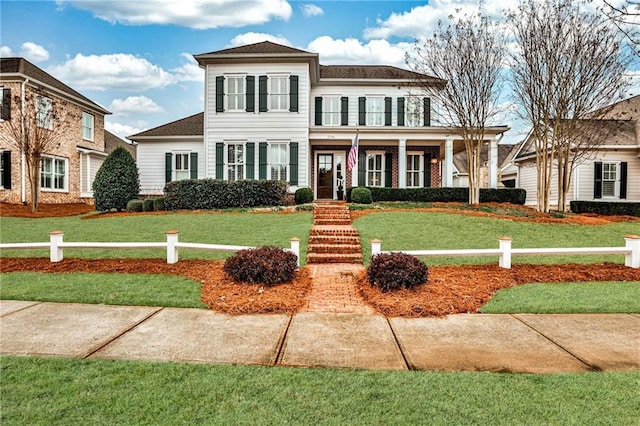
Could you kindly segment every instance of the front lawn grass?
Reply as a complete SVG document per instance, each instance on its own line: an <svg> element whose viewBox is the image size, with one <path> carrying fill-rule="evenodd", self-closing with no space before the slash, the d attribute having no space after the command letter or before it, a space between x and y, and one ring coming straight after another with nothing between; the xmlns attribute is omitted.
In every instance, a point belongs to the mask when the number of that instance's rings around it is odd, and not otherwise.
<svg viewBox="0 0 640 426"><path fill-rule="evenodd" d="M464 424L520 425L529 424L636 424L640 405L636 394L640 383L640 373L590 373L537 375L519 374L422 372L412 371L397 372L360 370L307 369L120 361L17 357L2 357L0 422L4 425L134 424L139 425L207 424L225 425L236 424L266 425L299 424L303 425L420 424L441 425Z"/></svg>
<svg viewBox="0 0 640 426"><path fill-rule="evenodd" d="M207 308L201 299L201 284L189 278L166 275L136 274L118 273L51 273L21 272L19 273L3 273L1 277L0 299L13 300L99 304L196 308Z"/></svg>
<svg viewBox="0 0 640 426"><path fill-rule="evenodd" d="M481 309L481 313L628 313L640 313L640 281L633 282L599 282L577 283L545 283L527 284L498 291Z"/></svg>

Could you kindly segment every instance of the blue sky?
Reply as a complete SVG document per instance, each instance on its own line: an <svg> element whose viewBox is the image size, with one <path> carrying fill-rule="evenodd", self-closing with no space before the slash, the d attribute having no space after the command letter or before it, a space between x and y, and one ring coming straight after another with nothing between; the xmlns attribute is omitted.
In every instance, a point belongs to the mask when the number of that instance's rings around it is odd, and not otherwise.
<svg viewBox="0 0 640 426"><path fill-rule="evenodd" d="M410 48L415 38L432 33L439 19L444 20L457 9L472 11L478 2L469 0L387 1L200 0L196 1L180 0L104 1L82 0L34 1L0 0L0 56L22 56L112 112L106 119L106 128L122 137L203 111L203 73L191 55L267 40L319 53L321 64L384 64L404 67L404 52ZM516 121L513 115L505 114L500 123L513 127L503 140L515 143L524 137L526 126ZM485 0L485 9L491 15L499 17L503 8L515 5L513 1ZM638 78L630 94L640 93Z"/></svg>

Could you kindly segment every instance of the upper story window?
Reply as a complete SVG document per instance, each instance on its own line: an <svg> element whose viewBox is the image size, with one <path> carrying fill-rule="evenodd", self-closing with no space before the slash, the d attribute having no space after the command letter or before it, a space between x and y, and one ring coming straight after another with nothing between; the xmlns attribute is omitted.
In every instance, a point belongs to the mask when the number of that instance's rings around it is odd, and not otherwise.
<svg viewBox="0 0 640 426"><path fill-rule="evenodd" d="M41 188L45 190L62 191L67 190L67 174L68 170L67 163L67 159L63 158L49 157L42 157L41 164Z"/></svg>
<svg viewBox="0 0 640 426"><path fill-rule="evenodd" d="M83 111L82 118L82 138L85 140L94 141L94 116Z"/></svg>
<svg viewBox="0 0 640 426"><path fill-rule="evenodd" d="M287 110L288 108L289 89L288 88L289 77L282 75L273 75L269 76L270 94L270 110Z"/></svg>
<svg viewBox="0 0 640 426"><path fill-rule="evenodd" d="M341 97L323 97L324 106L323 117L322 124L326 126L339 126L341 123L340 117L341 113L340 107L341 101Z"/></svg>
<svg viewBox="0 0 640 426"><path fill-rule="evenodd" d="M415 127L422 126L424 121L423 108L423 102L422 98L416 97L408 97L405 102L406 108L406 125L411 127Z"/></svg>
<svg viewBox="0 0 640 426"><path fill-rule="evenodd" d="M366 126L384 126L384 97L368 97L366 100Z"/></svg>
<svg viewBox="0 0 640 426"><path fill-rule="evenodd" d="M243 180L245 175L245 155L244 144L227 144L227 161L228 181L230 182L239 180Z"/></svg>
<svg viewBox="0 0 640 426"><path fill-rule="evenodd" d="M0 91L1 96L0 101L1 99L0 110L0 120L11 120L11 90L8 88L2 88Z"/></svg>
<svg viewBox="0 0 640 426"><path fill-rule="evenodd" d="M36 98L36 120L37 126L51 130L53 126L52 121L52 99L44 96L38 95Z"/></svg>
<svg viewBox="0 0 640 426"><path fill-rule="evenodd" d="M227 106L228 110L233 111L244 111L245 107L245 76L231 76L226 78L227 84Z"/></svg>

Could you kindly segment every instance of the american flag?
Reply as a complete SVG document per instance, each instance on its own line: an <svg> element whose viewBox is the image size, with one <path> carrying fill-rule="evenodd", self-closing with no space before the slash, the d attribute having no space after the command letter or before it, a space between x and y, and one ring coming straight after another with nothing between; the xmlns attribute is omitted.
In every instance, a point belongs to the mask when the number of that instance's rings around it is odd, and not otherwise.
<svg viewBox="0 0 640 426"><path fill-rule="evenodd" d="M354 168L357 162L358 152L358 133L356 133L350 150L348 155L347 164L347 169L350 170Z"/></svg>

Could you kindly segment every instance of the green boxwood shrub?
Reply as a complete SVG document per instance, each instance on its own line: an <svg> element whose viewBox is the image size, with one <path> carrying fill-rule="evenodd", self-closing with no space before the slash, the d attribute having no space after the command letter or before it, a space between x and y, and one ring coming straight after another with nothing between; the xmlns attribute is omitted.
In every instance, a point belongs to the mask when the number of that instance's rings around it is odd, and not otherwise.
<svg viewBox="0 0 640 426"><path fill-rule="evenodd" d="M121 210L125 210L127 206L128 201L138 197L140 189L138 170L135 161L129 152L122 147L118 147L110 154L109 154L96 174L93 185L94 199L96 210L101 211L108 211L112 209Z"/></svg>
<svg viewBox="0 0 640 426"><path fill-rule="evenodd" d="M143 201L138 199L134 199L127 202L126 209L129 212L143 212Z"/></svg>
<svg viewBox="0 0 640 426"><path fill-rule="evenodd" d="M425 264L415 257L402 253L381 253L374 256L367 270L367 278L371 285L379 288L384 292L397 289L406 288L408 289L427 282L428 276L428 268Z"/></svg>
<svg viewBox="0 0 640 426"><path fill-rule="evenodd" d="M304 204L312 202L314 198L312 189L310 188L300 188L295 191L295 204Z"/></svg>
<svg viewBox="0 0 640 426"><path fill-rule="evenodd" d="M296 255L281 248L275 247L266 246L257 248L238 251L234 256L226 259L223 270L237 282L258 283L270 286L281 283L292 281L295 275L297 268L297 259Z"/></svg>
<svg viewBox="0 0 640 426"><path fill-rule="evenodd" d="M416 188L367 187L371 192L372 202L391 201L418 202L460 202L464 203L468 202L468 188L460 187L438 187ZM480 191L480 202L492 202L517 204L524 205L526 198L526 191L518 188L506 188L494 189L482 188ZM357 188L347 188L347 201L353 201L351 192Z"/></svg>
<svg viewBox="0 0 640 426"><path fill-rule="evenodd" d="M158 197L153 199L153 207L154 211L164 211L165 209L165 201L164 197Z"/></svg>
<svg viewBox="0 0 640 426"><path fill-rule="evenodd" d="M372 192L369 188L363 187L355 187L351 192L351 200L353 203L364 204L372 204Z"/></svg>
<svg viewBox="0 0 640 426"><path fill-rule="evenodd" d="M143 211L146 212L153 212L154 210L154 199L152 198L147 198L143 200Z"/></svg>
<svg viewBox="0 0 640 426"><path fill-rule="evenodd" d="M570 210L574 213L580 214L581 213L590 213L604 215L623 215L640 217L640 202L617 202L595 201L570 201Z"/></svg>
<svg viewBox="0 0 640 426"><path fill-rule="evenodd" d="M230 182L210 179L187 180L173 181L166 184L164 189L165 199L165 208L169 210L188 209L186 210L239 208L263 206L278 206L286 204L287 190L287 183L280 181L268 180L264 181L246 180Z"/></svg>

